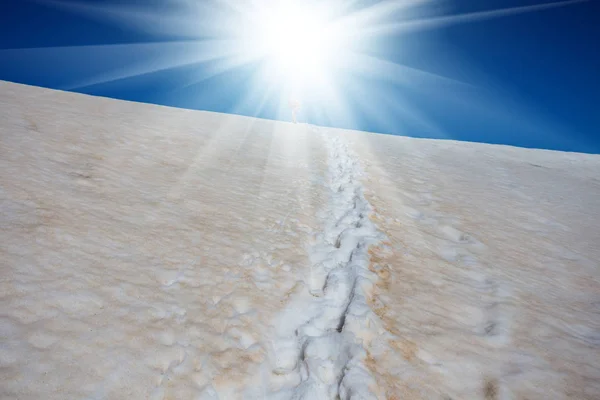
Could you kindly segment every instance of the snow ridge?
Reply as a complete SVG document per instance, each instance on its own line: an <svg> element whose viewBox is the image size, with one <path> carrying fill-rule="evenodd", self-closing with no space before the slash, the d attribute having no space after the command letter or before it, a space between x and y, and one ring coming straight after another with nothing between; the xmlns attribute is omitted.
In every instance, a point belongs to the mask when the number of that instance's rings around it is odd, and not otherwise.
<svg viewBox="0 0 600 400"><path fill-rule="evenodd" d="M278 322L276 337L273 344L271 366L274 379L270 385L277 399L376 399L372 389L376 385L365 363L367 353L364 346L375 336L372 328L378 319L368 305L368 297L377 279L377 275L369 270L369 246L381 242L385 237L368 217L373 209L363 195L363 188L358 178L361 173L360 165L341 138L328 135L327 131L320 131L328 148L328 184L330 191L329 206L324 210L325 224L323 232L319 233L311 250L311 268L307 284L300 281L290 299L290 303Z"/></svg>

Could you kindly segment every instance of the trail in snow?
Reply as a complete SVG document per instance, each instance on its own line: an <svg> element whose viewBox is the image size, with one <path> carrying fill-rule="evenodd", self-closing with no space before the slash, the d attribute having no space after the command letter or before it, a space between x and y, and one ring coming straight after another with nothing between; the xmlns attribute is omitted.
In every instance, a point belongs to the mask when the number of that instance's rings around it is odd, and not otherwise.
<svg viewBox="0 0 600 400"><path fill-rule="evenodd" d="M328 148L328 182L330 197L327 209L322 211L325 218L324 231L318 234L311 250L311 266L309 275L305 282L299 282L291 296L288 306L277 322L270 363L270 390L276 399L374 399L374 381L365 365L366 353L364 343L369 342L374 333L371 327L378 318L368 306L368 295L377 279L377 275L369 270L369 246L381 242L384 237L369 218L372 208L363 195L363 187L358 178L362 172L358 162L340 138L329 136L326 131L319 130Z"/></svg>

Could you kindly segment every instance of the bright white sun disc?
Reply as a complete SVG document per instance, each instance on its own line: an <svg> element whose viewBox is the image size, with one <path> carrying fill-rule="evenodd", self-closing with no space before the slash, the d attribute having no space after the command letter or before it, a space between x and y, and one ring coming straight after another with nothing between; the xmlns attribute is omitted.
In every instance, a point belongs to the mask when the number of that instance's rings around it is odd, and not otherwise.
<svg viewBox="0 0 600 400"><path fill-rule="evenodd" d="M313 79L315 75L324 73L329 69L331 61L339 50L340 44L336 37L333 27L322 15L307 8L301 7L299 3L282 2L278 5L262 11L260 17L256 20L257 44L266 59L273 64L280 74L284 75L291 79L302 80Z"/></svg>

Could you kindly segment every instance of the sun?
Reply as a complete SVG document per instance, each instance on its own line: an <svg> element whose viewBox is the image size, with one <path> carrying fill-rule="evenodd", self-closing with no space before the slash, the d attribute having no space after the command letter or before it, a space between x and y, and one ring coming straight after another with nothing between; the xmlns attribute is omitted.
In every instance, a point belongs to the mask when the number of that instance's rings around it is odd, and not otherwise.
<svg viewBox="0 0 600 400"><path fill-rule="evenodd" d="M268 66L274 73L271 79L278 79L297 86L307 87L315 85L333 72L335 62L339 61L345 47L343 39L343 33L322 9L311 7L301 2L287 1L281 1L268 7L258 8L251 14L250 37L249 43L255 56Z"/></svg>
<svg viewBox="0 0 600 400"><path fill-rule="evenodd" d="M333 50L327 43L331 42L326 24L315 15L311 15L308 11L294 4L288 3L282 3L277 7L268 11L261 17L257 26L259 45L263 46L266 57L277 64L283 71L293 75L311 71L318 67L324 67L327 54Z"/></svg>

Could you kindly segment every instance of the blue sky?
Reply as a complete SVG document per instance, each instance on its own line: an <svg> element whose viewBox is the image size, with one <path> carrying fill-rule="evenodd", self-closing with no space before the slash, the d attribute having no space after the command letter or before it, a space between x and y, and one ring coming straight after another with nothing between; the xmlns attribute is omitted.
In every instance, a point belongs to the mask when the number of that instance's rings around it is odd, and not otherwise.
<svg viewBox="0 0 600 400"><path fill-rule="evenodd" d="M355 39L356 52L377 62L366 68L361 61L336 70L336 99L324 98L317 89L308 92L302 100L302 119L311 123L410 136L474 141L559 150L600 153L600 52L597 47L600 37L600 2L591 0L549 8L525 8L533 5L551 3L529 0L450 1L423 1L421 6L394 13L388 11L366 27L378 33ZM259 64L251 63L229 68L227 60L215 57L206 62L194 62L217 48L204 45L209 32L198 28L196 35L168 17L184 0L147 1L143 11L148 21L118 15L119 6L141 2L12 0L3 3L0 13L0 79L28 84L136 101L277 119L289 119L289 115L281 112L281 105L286 102L282 93L256 78ZM228 11L205 0L189 26L200 26L225 18ZM375 9L386 2L358 1L347 13ZM511 12L497 11L521 6Z"/></svg>

